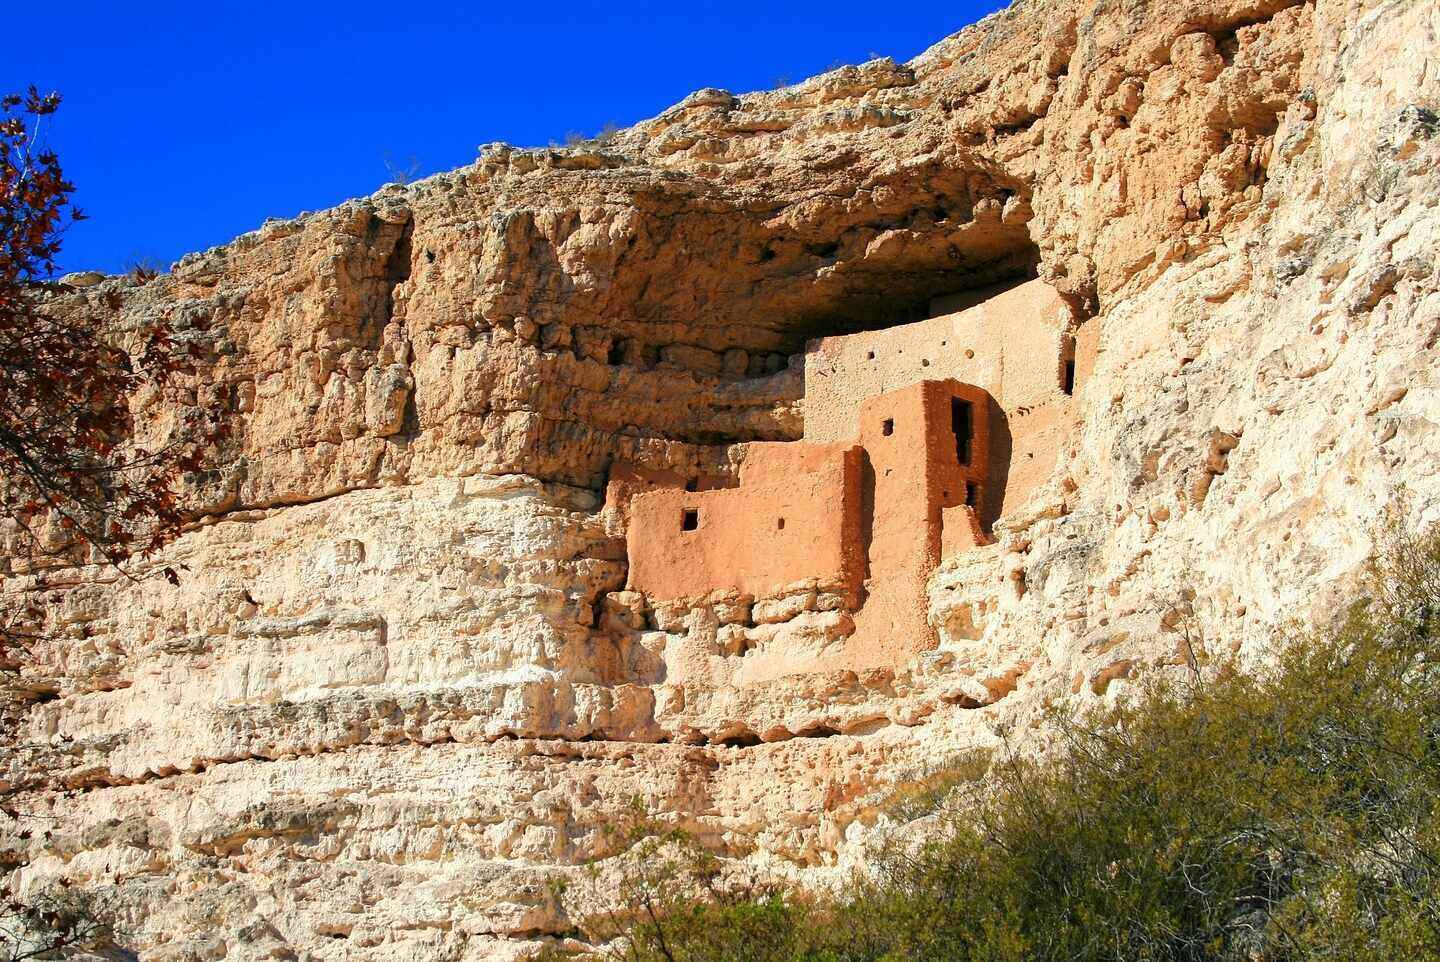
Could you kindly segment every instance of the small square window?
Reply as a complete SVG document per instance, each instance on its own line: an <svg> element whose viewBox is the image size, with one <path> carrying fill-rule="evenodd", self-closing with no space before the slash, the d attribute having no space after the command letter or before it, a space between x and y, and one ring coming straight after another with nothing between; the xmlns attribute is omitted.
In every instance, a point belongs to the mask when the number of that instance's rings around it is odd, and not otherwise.
<svg viewBox="0 0 1440 962"><path fill-rule="evenodd" d="M867 360L874 360L876 355L874 351L867 351Z"/></svg>
<svg viewBox="0 0 1440 962"><path fill-rule="evenodd" d="M882 422L882 434L885 436L892 436L894 432L894 419L884 419Z"/></svg>
<svg viewBox="0 0 1440 962"><path fill-rule="evenodd" d="M692 531L698 529L699 516L698 509L685 509L682 513L681 531Z"/></svg>
<svg viewBox="0 0 1440 962"><path fill-rule="evenodd" d="M785 527L785 519L782 517L777 519L777 530L783 530Z"/></svg>

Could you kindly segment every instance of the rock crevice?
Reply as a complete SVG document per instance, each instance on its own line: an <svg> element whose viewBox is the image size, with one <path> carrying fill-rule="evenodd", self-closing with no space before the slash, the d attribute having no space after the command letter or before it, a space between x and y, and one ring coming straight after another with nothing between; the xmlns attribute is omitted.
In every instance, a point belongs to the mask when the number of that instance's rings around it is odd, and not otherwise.
<svg viewBox="0 0 1440 962"><path fill-rule="evenodd" d="M1017 738L1043 747L1047 709L1125 699L1148 675L1191 672L1223 656L1252 669L1272 654L1276 627L1336 611L1387 512L1419 525L1440 520L1440 136L1440 16L1433 4L1355 0L1192 0L1124 5L1022 0L902 65L881 59L765 93L705 90L603 142L538 151L490 144L473 165L254 231L145 283L118 277L47 292L47 310L97 311L118 300L123 322L166 310L210 352L195 395L222 399L236 430L186 492L197 525L149 564L185 571L179 587L90 568L5 570L0 606L41 608L47 637L12 686L0 776L15 808L56 826L3 842L10 886L22 894L62 881L120 906L144 958L521 959L572 924L550 883L578 873L634 799L728 858L754 860L804 885L842 877L886 826L885 791L940 762ZM815 585L745 599L722 592L655 601L627 590L627 509L606 497L628 470L704 490L737 485L753 442L798 442L823 388L807 340L855 333L901 348L897 327L1037 279L1067 301L1071 320L1046 334L1044 376L1057 405L1015 405L1004 484L1021 494L981 505L985 535L921 579L925 644L902 638L875 664L826 665L851 616ZM135 399L144 444L164 443L178 412ZM1024 445L1062 407L1073 415L1050 452ZM943 344L955 366L988 358L981 330L975 344ZM1034 330L990 328L1012 347Z"/></svg>

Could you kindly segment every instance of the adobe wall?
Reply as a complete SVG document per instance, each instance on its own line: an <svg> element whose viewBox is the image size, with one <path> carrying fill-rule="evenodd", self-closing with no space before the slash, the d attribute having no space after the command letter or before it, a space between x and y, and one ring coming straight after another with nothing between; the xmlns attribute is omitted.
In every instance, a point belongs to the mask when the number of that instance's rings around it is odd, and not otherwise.
<svg viewBox="0 0 1440 962"><path fill-rule="evenodd" d="M922 382L860 403L858 415L858 438L867 458L862 482L862 518L868 521L864 604L855 617L856 630L847 643L848 662L853 667L892 664L904 656L933 647L937 639L926 617L926 587L947 543L943 527L947 510L964 526L962 537L972 538L979 524L973 511L966 507L967 494L982 498L989 479L992 428L999 410L984 389L947 380ZM962 464L951 409L954 400L968 402L968 441Z"/></svg>
<svg viewBox="0 0 1440 962"><path fill-rule="evenodd" d="M603 514L606 531L613 536L624 537L630 526L630 505L636 495L650 491L665 489L704 491L735 486L736 482L731 479L705 474L684 474L673 470L655 469L626 462L616 462L608 469Z"/></svg>
<svg viewBox="0 0 1440 962"><path fill-rule="evenodd" d="M989 526L1049 477L1073 421L1073 393L1094 365L1097 331L1074 328L1068 308L1050 288L1037 280L1006 289L953 313L885 330L813 341L807 354L804 441L744 444L737 488L688 491L676 476L625 469L614 471L608 499L626 518L629 587L653 600L692 606L721 595L744 600L775 599L795 590L836 592L825 642L785 652L770 645L762 656L748 654L767 629L736 624L673 665L687 674L706 671L716 650L744 653L735 677L753 680L808 665L854 669L894 665L938 643L927 617L926 585L942 558L988 543ZM1066 360L1073 360L1074 376L1066 377Z"/></svg>
<svg viewBox="0 0 1440 962"><path fill-rule="evenodd" d="M738 488L690 492L674 486L639 492L630 500L627 551L629 564L628 587L654 598L694 598L725 588L758 597L774 594L804 579L854 595L863 576L860 522L861 451L852 444L816 445L788 442L764 442L748 445ZM693 528L686 530L686 512L693 512Z"/></svg>
<svg viewBox="0 0 1440 962"><path fill-rule="evenodd" d="M1021 504L1033 488L1049 477L1073 415L1073 401L1061 391L1064 336L1072 325L1070 309L1051 287L1035 279L997 292L972 306L929 319L872 332L819 339L810 343L805 364L804 437L808 441L830 442L857 436L862 402L926 380L953 380L982 387L991 393L1004 417L996 439L989 499L982 512L991 520ZM938 300L931 306L939 311L975 299L977 291ZM1083 379L1087 369L1077 357L1077 380Z"/></svg>
<svg viewBox="0 0 1440 962"><path fill-rule="evenodd" d="M607 478L604 507L606 532L616 535L623 535L629 530L631 522L630 507L634 497L644 492L668 488L684 489L687 481L679 472L653 469L622 462L612 465Z"/></svg>
<svg viewBox="0 0 1440 962"><path fill-rule="evenodd" d="M926 615L927 583L946 550L962 550L987 542L978 511L991 490L996 429L1004 421L998 405L985 389L948 380L918 383L860 403L856 437L848 443L778 442L745 445L737 487L686 492L679 476L621 466L612 472L611 497L629 497L629 588L647 596L657 629L683 631L687 641L666 653L667 678L747 685L792 672L892 666L938 643Z"/></svg>

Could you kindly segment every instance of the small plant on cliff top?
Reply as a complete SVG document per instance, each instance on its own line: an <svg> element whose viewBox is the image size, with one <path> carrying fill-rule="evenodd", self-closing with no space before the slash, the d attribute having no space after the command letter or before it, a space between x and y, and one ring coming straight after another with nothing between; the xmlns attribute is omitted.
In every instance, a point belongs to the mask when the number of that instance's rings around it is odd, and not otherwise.
<svg viewBox="0 0 1440 962"><path fill-rule="evenodd" d="M1287 641L1273 670L1259 677L1232 672L1201 685L1189 671L1179 681L1152 683L1131 705L1058 721L1063 735L1059 755L1042 762L1001 754L981 779L964 780L940 812L944 827L920 844L893 844L833 903L809 904L772 892L743 901L716 899L682 887L664 888L664 901L629 932L630 959L873 962L909 960L1203 960L1440 959L1440 532L1421 537L1394 532L1359 601L1337 629L1304 633Z"/></svg>
<svg viewBox="0 0 1440 962"><path fill-rule="evenodd" d="M119 324L123 285L109 284L86 307L71 302L57 309L45 279L53 275L64 229L84 216L70 204L74 186L65 178L57 155L43 145L42 126L61 104L58 94L42 95L33 87L25 94L0 97L0 541L7 556L33 567L56 561L97 561L119 566L132 556L149 554L177 536L185 519L176 494L184 473L199 469L201 452L224 435L218 399L196 398L182 390L203 352L203 323L192 322L182 336L164 309ZM0 631L0 662L10 663L38 631L38 608L12 614ZM137 399L177 401L174 423L147 425L137 417ZM137 441L144 428L148 441Z"/></svg>
<svg viewBox="0 0 1440 962"><path fill-rule="evenodd" d="M416 180L421 168L420 160L412 154L403 162L394 160L388 152L383 155L382 159L387 172L387 184L406 185Z"/></svg>

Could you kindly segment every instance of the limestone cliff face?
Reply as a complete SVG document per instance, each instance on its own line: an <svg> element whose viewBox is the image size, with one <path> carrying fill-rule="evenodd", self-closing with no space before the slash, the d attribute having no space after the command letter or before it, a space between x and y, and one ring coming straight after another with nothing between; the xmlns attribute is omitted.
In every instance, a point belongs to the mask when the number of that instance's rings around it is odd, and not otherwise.
<svg viewBox="0 0 1440 962"><path fill-rule="evenodd" d="M1440 8L1424 0L1176 0L1166 3L1020 2L902 65L880 60L764 94L704 90L602 145L533 152L491 145L475 165L245 235L141 286L119 278L57 298L55 310L99 310L114 291L129 318L167 310L180 326L204 317L215 363L195 390L223 397L237 425L233 442L189 492L202 521L155 564L187 566L181 586L120 580L98 567L7 574L4 603L32 596L51 609L52 638L24 674L0 773L17 809L52 818L26 837L7 827L9 885L29 891L61 879L103 898L147 959L518 959L568 923L548 884L599 852L601 830L636 798L717 848L817 882L859 856L886 786L949 755L1031 727L1044 703L1120 698L1143 673L1182 670L1194 645L1259 663L1278 624L1333 613L1370 548L1369 527L1390 507L1424 523L1440 517ZM623 519L603 502L611 465L732 477L746 442L802 436L805 340L916 320L934 297L1035 276L1061 291L1097 348L1054 471L994 525L995 542L944 561L927 586L939 647L885 668L787 672L747 685L721 675L676 682L675 651L742 618L720 604L671 612L627 593ZM779 649L822 645L835 623L820 594L804 592L742 617ZM137 397L156 437L175 413Z"/></svg>

